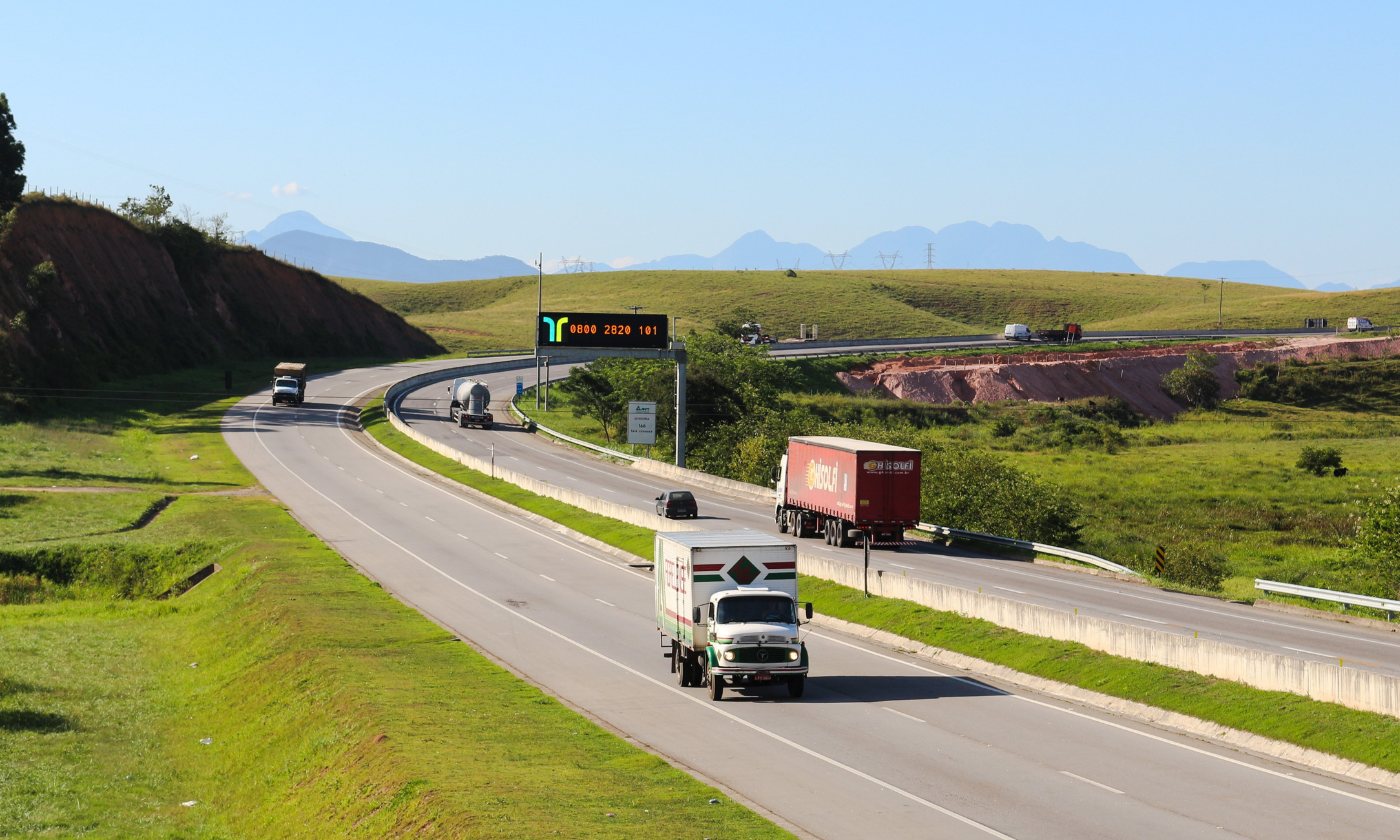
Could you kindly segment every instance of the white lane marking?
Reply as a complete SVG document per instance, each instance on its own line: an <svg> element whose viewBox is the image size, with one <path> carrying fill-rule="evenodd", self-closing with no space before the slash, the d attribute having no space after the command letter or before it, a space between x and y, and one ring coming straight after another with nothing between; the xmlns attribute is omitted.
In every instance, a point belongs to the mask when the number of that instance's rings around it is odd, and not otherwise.
<svg viewBox="0 0 1400 840"><path fill-rule="evenodd" d="M356 477L356 480L362 482L363 482L363 479L358 477Z"/></svg>
<svg viewBox="0 0 1400 840"><path fill-rule="evenodd" d="M1117 596L1131 598L1208 613L1218 616L1341 638L1353 641L1376 644L1399 649L1400 644L1387 642L1372 638L1328 631L1302 624L1293 624L1239 614L1166 599L1146 596L1101 586L1092 585L1050 576L1002 567L990 567L987 561L979 561L947 555L939 555L940 559L949 560L988 569L1033 578L1043 582L1051 582L1108 593ZM1060 600L1060 596L1046 595Z"/></svg>
<svg viewBox="0 0 1400 840"><path fill-rule="evenodd" d="M381 489L376 488L376 491L382 494L385 492Z"/></svg>
<svg viewBox="0 0 1400 840"><path fill-rule="evenodd" d="M1284 646L1284 649L1307 654L1333 659L1339 658L1339 657L1332 655L1309 650Z"/></svg>
<svg viewBox="0 0 1400 840"><path fill-rule="evenodd" d="M557 582L555 579L543 574L539 574L539 576L543 578L552 582Z"/></svg>
<svg viewBox="0 0 1400 840"><path fill-rule="evenodd" d="M1382 802L1295 776L1291 774L1273 770L1143 731L1121 724L1023 695L1005 691L977 681L929 668L907 660L877 652L823 633L813 633L823 639L928 673L953 679L986 690L1116 729L1218 760L1325 791L1399 812L1400 806Z"/></svg>
<svg viewBox="0 0 1400 840"><path fill-rule="evenodd" d="M401 502L400 501L401 506L408 507L410 506L405 503Z"/></svg>
<svg viewBox="0 0 1400 840"><path fill-rule="evenodd" d="M595 598L595 600L608 606L612 607L616 607L616 605L599 598Z"/></svg>
<svg viewBox="0 0 1400 840"><path fill-rule="evenodd" d="M470 540L470 538L465 535L459 533L456 535L465 540Z"/></svg>
<svg viewBox="0 0 1400 840"><path fill-rule="evenodd" d="M342 470L340 471L345 471L345 468L342 466L338 466L338 469Z"/></svg>
<svg viewBox="0 0 1400 840"><path fill-rule="evenodd" d="M1165 626L1176 626L1170 624L1170 623L1125 613L1119 613L1120 616L1136 620L1144 621Z"/></svg>
<svg viewBox="0 0 1400 840"><path fill-rule="evenodd" d="M1106 785L1067 771L1062 770L1061 773L1067 776L1092 785L1118 795L1123 795L1124 792Z"/></svg>
<svg viewBox="0 0 1400 840"><path fill-rule="evenodd" d="M919 723L926 723L926 721L887 706L880 707L889 712L893 713L897 715Z"/></svg>
<svg viewBox="0 0 1400 840"><path fill-rule="evenodd" d="M527 616L523 615L452 576L365 522L315 487L288 466L270 450L257 428L258 411L254 411L253 422L255 436L268 454L291 475L363 527L421 564L489 604L520 620L528 623L544 632L656 687L690 701L700 708L723 717L820 761L844 771L1001 840L1017 840L1012 837L888 782L805 746L714 705L709 701L649 676Z"/></svg>
<svg viewBox="0 0 1400 840"><path fill-rule="evenodd" d="M1030 595L1030 593L1001 586L993 586L994 589L1010 592L1023 595Z"/></svg>
<svg viewBox="0 0 1400 840"><path fill-rule="evenodd" d="M509 559L509 558L502 554L498 552L494 552L492 553L503 559Z"/></svg>
<svg viewBox="0 0 1400 840"><path fill-rule="evenodd" d="M889 565L909 570L919 570L915 567L905 565L891 562Z"/></svg>
<svg viewBox="0 0 1400 840"><path fill-rule="evenodd" d="M437 522L434 519L425 515L424 518L431 522Z"/></svg>

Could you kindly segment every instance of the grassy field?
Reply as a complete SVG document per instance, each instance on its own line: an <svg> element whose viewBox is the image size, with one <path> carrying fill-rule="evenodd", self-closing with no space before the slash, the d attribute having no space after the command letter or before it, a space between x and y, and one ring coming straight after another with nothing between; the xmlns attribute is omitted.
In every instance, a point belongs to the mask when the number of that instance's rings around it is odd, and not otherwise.
<svg viewBox="0 0 1400 840"><path fill-rule="evenodd" d="M1395 771L1400 771L1400 722L1388 716L1354 710L1285 693L1260 691L1237 683L1100 653L1078 644L1041 638L950 613L937 612L907 601L866 596L859 591L804 575L799 584L803 598L812 600L820 613L891 632L1027 673L1170 710ZM483 475L464 475L461 465L440 456L398 434L389 437L377 432L376 437L404 443L395 449L420 464L450 477L470 479L475 487L491 479ZM652 532L636 528L640 536Z"/></svg>
<svg viewBox="0 0 1400 840"><path fill-rule="evenodd" d="M680 330L711 328L717 321L757 318L775 338L797 337L799 323L818 324L822 338L842 338L985 334L1014 321L1044 328L1075 320L1089 330L1128 329L1214 328L1217 316L1217 289L1203 293L1199 280L1142 275L1040 271L934 269L875 271L804 271L796 280L778 272L623 271L548 276L544 280L545 310L622 311L625 306L644 305L647 312L680 316ZM452 351L532 347L537 283L536 277L426 284L332 278L402 314ZM1324 317L1344 326L1347 316L1363 314L1382 324L1400 323L1400 289L1328 293L1227 282L1224 297L1224 325L1237 328L1300 327L1306 317Z"/></svg>
<svg viewBox="0 0 1400 840"><path fill-rule="evenodd" d="M614 736L486 659L371 583L266 497L220 494L252 482L217 433L223 404L205 402L166 409L122 403L89 418L86 403L33 404L24 423L0 425L8 484L96 483L137 493L0 492L0 596L0 629L0 836L212 838L329 836L574 837L790 837L711 788ZM211 560L224 569L175 599L149 597ZM178 497L147 525L134 529L155 499ZM147 382L157 390L179 390L174 382ZM67 584L43 576L73 570Z"/></svg>

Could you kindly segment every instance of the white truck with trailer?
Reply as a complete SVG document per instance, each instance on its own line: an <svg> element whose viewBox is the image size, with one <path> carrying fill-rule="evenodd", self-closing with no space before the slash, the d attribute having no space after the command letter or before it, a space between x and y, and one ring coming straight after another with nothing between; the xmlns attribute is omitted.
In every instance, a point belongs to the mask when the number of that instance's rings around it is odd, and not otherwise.
<svg viewBox="0 0 1400 840"><path fill-rule="evenodd" d="M749 688L785 684L791 697L800 698L803 693L810 663L805 645L799 638L799 606L810 620L813 606L797 602L796 546L770 535L747 529L731 531L657 532L654 542L656 621L673 670L681 687L708 687L710 699L721 700L725 686Z"/></svg>
<svg viewBox="0 0 1400 840"><path fill-rule="evenodd" d="M489 410L491 398L489 388L483 381L467 378L456 378L449 388L451 399L449 410L450 416L462 429L474 424L488 430L492 428L493 416Z"/></svg>

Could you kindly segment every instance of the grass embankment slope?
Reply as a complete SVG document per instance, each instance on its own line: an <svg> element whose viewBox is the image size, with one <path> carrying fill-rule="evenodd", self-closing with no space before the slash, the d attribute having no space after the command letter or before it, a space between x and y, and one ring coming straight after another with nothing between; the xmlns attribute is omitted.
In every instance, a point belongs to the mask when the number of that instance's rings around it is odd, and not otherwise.
<svg viewBox="0 0 1400 840"><path fill-rule="evenodd" d="M0 466L9 485L93 482L139 492L91 494L4 491L0 508L0 665L0 835L113 837L484 836L519 837L790 836L707 787L607 732L479 655L363 577L267 497L228 495L254 481L223 443L217 423L229 399L137 409L91 401L79 407L34 406L26 422L0 424ZM211 560L224 569L176 599L150 598ZM131 529L154 498L179 497L147 526ZM222 370L188 374L221 382Z"/></svg>
<svg viewBox="0 0 1400 840"><path fill-rule="evenodd" d="M875 271L802 271L796 280L776 271L625 271L547 276L544 281L545 310L624 311L624 306L643 305L646 312L680 316L681 330L709 328L719 321L757 318L775 338L797 337L799 323L818 324L822 338L894 337L990 333L1013 321L1044 328L1075 320L1087 329L1208 329L1216 326L1218 289L1203 293L1200 280L1129 274L1040 271L935 269ZM532 347L538 278L523 277L427 284L332 278L397 312L454 351ZM1301 327L1305 317L1325 317L1342 326L1348 316L1362 314L1379 323L1400 323L1400 288L1333 294L1227 282L1224 297L1224 326L1236 328Z"/></svg>
<svg viewBox="0 0 1400 840"><path fill-rule="evenodd" d="M1233 682L1101 653L1076 643L1041 638L952 613L938 612L904 600L867 596L856 590L803 574L799 590L824 614L883 630L1040 677L1155 706L1400 773L1400 720L1280 692L1265 692ZM654 532L628 525L627 542L593 515L493 480L411 441L384 421L381 405L370 405L361 418L375 438L423 466L630 551L650 546ZM545 504L556 506L547 514Z"/></svg>

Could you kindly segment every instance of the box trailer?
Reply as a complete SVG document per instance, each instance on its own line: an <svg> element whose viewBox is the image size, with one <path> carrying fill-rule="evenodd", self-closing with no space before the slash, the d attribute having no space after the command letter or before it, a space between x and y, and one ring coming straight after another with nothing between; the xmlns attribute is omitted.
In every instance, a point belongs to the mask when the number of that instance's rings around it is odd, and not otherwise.
<svg viewBox="0 0 1400 840"><path fill-rule="evenodd" d="M919 450L839 437L790 437L788 449L776 470L777 492L775 519L780 531L800 538L822 534L829 544L845 547L864 542L872 546L898 547L909 543L904 540L904 529L915 527L919 521L921 494L921 454Z"/></svg>
<svg viewBox="0 0 1400 840"><path fill-rule="evenodd" d="M803 695L809 664L806 648L799 638L799 607L807 619L812 618L812 605L797 602L796 546L775 537L748 529L732 531L656 532L654 545L656 622L678 683L684 687L707 687L712 700L721 700L725 686L755 687L784 684L793 698Z"/></svg>

